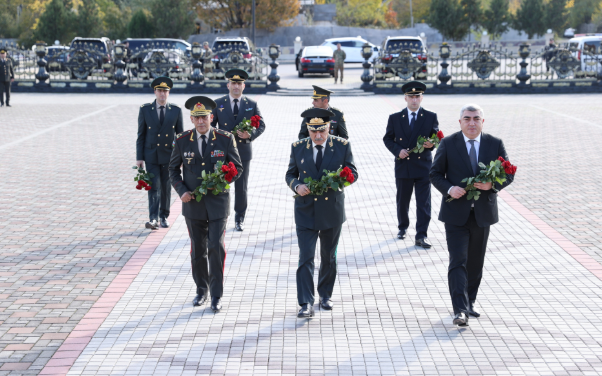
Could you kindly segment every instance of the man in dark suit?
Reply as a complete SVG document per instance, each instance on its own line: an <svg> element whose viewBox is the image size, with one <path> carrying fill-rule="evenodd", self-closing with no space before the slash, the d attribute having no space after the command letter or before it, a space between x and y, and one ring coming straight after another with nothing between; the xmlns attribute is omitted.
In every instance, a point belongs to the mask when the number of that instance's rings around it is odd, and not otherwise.
<svg viewBox="0 0 602 376"><path fill-rule="evenodd" d="M220 311L222 306L221 301L223 294L223 280L226 252L224 240L227 220L230 212L230 197L228 189L216 195L212 194L203 195L199 203L191 193L200 185L202 173L213 173L218 162L226 164L232 161L238 172L233 181L239 178L244 172L234 137L231 133L211 127L212 111L216 105L214 101L204 96L195 96L186 101L185 107L191 110L191 120L196 128L177 135L169 166L171 183L183 202L182 213L185 218L191 240L191 253L192 275L197 287L196 296L193 301L193 306L199 306L205 303L210 292L212 298L211 307L214 312Z"/></svg>
<svg viewBox="0 0 602 376"><path fill-rule="evenodd" d="M235 216L235 227L237 231L243 231L245 216L248 204L247 195L248 180L250 171L250 165L252 158L252 142L258 138L265 130L265 124L262 117L259 127L250 133L238 131L234 132L234 128L244 119L250 120L252 116L261 115L256 102L242 95L248 75L244 70L236 69L228 70L225 75L229 82L227 85L230 94L216 99L217 106L213 111L213 117L212 126L226 131L234 133L243 165L243 175L235 182L235 202L234 206Z"/></svg>
<svg viewBox="0 0 602 376"><path fill-rule="evenodd" d="M475 187L482 191L480 197L477 201L466 199L466 183L462 183L462 179L475 176L481 171L477 164L481 162L487 165L500 157L509 160L501 139L482 132L484 120L483 110L478 105L470 104L463 107L460 114L460 121L461 130L443 139L438 148L430 174L431 182L443 195L439 217L440 221L444 222L449 255L448 282L454 313L454 325L467 326L469 315L476 317L481 315L474 310L474 305L481 280L485 254L490 226L498 222L497 193L513 181L514 175L508 175L505 184L475 183Z"/></svg>
<svg viewBox="0 0 602 376"><path fill-rule="evenodd" d="M148 193L149 207L149 221L145 226L150 229L156 229L160 226L165 228L170 226L167 220L170 213L171 195L171 188L168 168L173 146L173 141L176 134L183 132L183 122L182 111L178 105L167 102L170 90L173 86L172 80L167 77L159 77L153 81L151 85L154 89L156 100L151 103L143 104L139 110L138 125L138 135L136 143L136 165L143 169L146 162L146 171L153 174L151 189Z"/></svg>
<svg viewBox="0 0 602 376"><path fill-rule="evenodd" d="M11 108L10 101L11 84L14 80L14 71L13 67L12 60L7 57L7 53L6 49L0 49L0 107L4 106L4 95L6 95L6 106Z"/></svg>
<svg viewBox="0 0 602 376"><path fill-rule="evenodd" d="M330 106L330 96L333 92L319 87L315 85L312 85L314 89L312 100L313 108L319 108L331 111L334 115L330 120L330 127L329 134L335 136L347 139L349 138L344 116L343 112L337 108ZM302 122L298 138L301 139L309 137L309 132L306 123L312 119L304 118Z"/></svg>
<svg viewBox="0 0 602 376"><path fill-rule="evenodd" d="M429 137L438 132L438 122L436 113L426 110L420 106L427 86L421 82L413 81L403 85L402 89L407 104L407 108L397 113L390 115L383 140L385 145L395 157L395 171L397 194L398 239L405 239L410 222L408 215L412 193L415 189L416 201L416 214L417 220L416 227L415 244L424 248L430 248L431 246L427 239L427 232L431 217L431 187L429 179L429 173L432 161L432 149L434 145L429 142L424 143L424 152L416 154L408 152L415 147L419 136Z"/></svg>
<svg viewBox="0 0 602 376"><path fill-rule="evenodd" d="M311 137L293 143L286 179L287 186L300 196L295 199L295 218L299 247L299 262L296 275L298 303L301 307L297 317L312 317L314 313L314 284L313 280L315 251L317 241L320 237L320 250L321 264L317 289L320 297L320 306L327 311L334 307L331 299L336 277L336 255L339 238L341 234L342 224L346 221L344 205L344 191L329 189L324 195L314 196L303 182L308 176L318 181L324 174L324 170L335 171L342 167L349 167L356 181L358 177L349 142L342 138L328 135L329 125L328 120L335 114L323 109L308 109L300 115L311 119L307 124Z"/></svg>

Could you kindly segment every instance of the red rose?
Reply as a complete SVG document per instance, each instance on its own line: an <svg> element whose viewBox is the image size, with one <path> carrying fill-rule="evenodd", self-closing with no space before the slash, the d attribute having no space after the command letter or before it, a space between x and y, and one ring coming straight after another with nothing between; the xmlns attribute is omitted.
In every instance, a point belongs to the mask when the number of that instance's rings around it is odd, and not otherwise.
<svg viewBox="0 0 602 376"><path fill-rule="evenodd" d="M149 185L143 180L140 180L139 183L141 186L146 187Z"/></svg>
<svg viewBox="0 0 602 376"><path fill-rule="evenodd" d="M221 166L221 171L225 173L228 173L230 171L230 167L229 169L228 165L225 164Z"/></svg>
<svg viewBox="0 0 602 376"><path fill-rule="evenodd" d="M501 155L500 157L499 155L498 160L503 163L504 162L506 161L504 159Z"/></svg>
<svg viewBox="0 0 602 376"><path fill-rule="evenodd" d="M444 135L442 131L438 131L436 135L439 140L442 140L444 137Z"/></svg>
<svg viewBox="0 0 602 376"><path fill-rule="evenodd" d="M141 185L137 185L136 188L136 189L141 190L142 188L142 186Z"/></svg>
<svg viewBox="0 0 602 376"><path fill-rule="evenodd" d="M260 116L256 115L255 115L251 117L251 126L256 129L259 128L260 124Z"/></svg>
<svg viewBox="0 0 602 376"><path fill-rule="evenodd" d="M147 185L145 188L146 192L147 191L151 190L151 187Z"/></svg>

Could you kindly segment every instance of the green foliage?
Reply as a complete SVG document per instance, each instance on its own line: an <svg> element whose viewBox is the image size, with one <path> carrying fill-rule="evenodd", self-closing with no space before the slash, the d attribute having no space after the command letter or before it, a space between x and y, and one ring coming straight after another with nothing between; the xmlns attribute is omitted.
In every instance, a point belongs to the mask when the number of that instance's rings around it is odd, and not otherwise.
<svg viewBox="0 0 602 376"><path fill-rule="evenodd" d="M430 13L427 19L428 24L439 31L446 40L461 40L469 33L471 23L467 23L466 13L468 11L456 0L432 0L431 4Z"/></svg>
<svg viewBox="0 0 602 376"><path fill-rule="evenodd" d="M195 15L192 11L192 8L189 0L152 0L150 4L150 8L156 28L156 37L187 39L190 34L194 32L194 19Z"/></svg>
<svg viewBox="0 0 602 376"><path fill-rule="evenodd" d="M467 35L471 27L478 28L481 26L481 22L483 14L481 3L481 0L461 0L458 8L457 17L462 21L462 25L466 28L466 33Z"/></svg>
<svg viewBox="0 0 602 376"><path fill-rule="evenodd" d="M341 26L364 27L368 27L383 28L387 27L386 16L388 9L388 2L383 3L381 0L340 0L336 2L337 10L336 23Z"/></svg>
<svg viewBox="0 0 602 376"><path fill-rule="evenodd" d="M586 23L590 23L594 14L600 9L600 0L574 0L574 6L570 9L570 13L568 17L568 22L570 26L574 28L578 28L581 24Z"/></svg>
<svg viewBox="0 0 602 376"><path fill-rule="evenodd" d="M531 39L536 35L543 35L547 29L543 21L544 19L543 0L525 0L517 11L514 19L513 26L514 28L527 34L529 39Z"/></svg>
<svg viewBox="0 0 602 376"><path fill-rule="evenodd" d="M155 30L154 25L151 18L141 9L134 13L127 27L127 37L134 38L152 38L155 34Z"/></svg>
<svg viewBox="0 0 602 376"><path fill-rule="evenodd" d="M392 0L392 7L395 12L397 12L397 19L401 27L410 27L411 23L410 10L410 0ZM430 9L431 4L431 0L412 0L412 12L414 20L414 23L424 23L428 17Z"/></svg>
<svg viewBox="0 0 602 376"><path fill-rule="evenodd" d="M63 0L51 0L51 2L47 5L45 10L41 16L37 27L34 32L34 36L36 40L41 40L51 44L56 40L59 40L62 44L66 44L70 42L75 34L70 27L75 23L75 16L70 10Z"/></svg>
<svg viewBox="0 0 602 376"><path fill-rule="evenodd" d="M568 14L565 8L567 0L549 0L545 7L544 14L544 24L546 28L550 28L556 33L562 35L567 24Z"/></svg>
<svg viewBox="0 0 602 376"><path fill-rule="evenodd" d="M102 35L114 40L119 39L125 39L127 36L127 28L129 21L131 18L131 8L125 6L119 7L116 3L111 0L97 0L101 12L104 15L102 19Z"/></svg>
<svg viewBox="0 0 602 376"><path fill-rule="evenodd" d="M493 39L499 38L504 33L508 30L509 25L511 22L511 15L509 12L509 0L492 0L488 9L484 11L483 21L482 24L485 29L492 38Z"/></svg>
<svg viewBox="0 0 602 376"><path fill-rule="evenodd" d="M77 27L76 31L78 37L95 37L99 36L101 21L99 13L99 8L95 0L82 0L82 5L78 9L76 20Z"/></svg>

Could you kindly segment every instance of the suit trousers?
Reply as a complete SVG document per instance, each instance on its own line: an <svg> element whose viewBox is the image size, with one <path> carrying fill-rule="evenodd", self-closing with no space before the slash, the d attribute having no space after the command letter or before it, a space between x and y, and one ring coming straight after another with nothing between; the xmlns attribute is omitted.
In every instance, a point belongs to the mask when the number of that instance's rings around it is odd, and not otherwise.
<svg viewBox="0 0 602 376"><path fill-rule="evenodd" d="M397 208L398 226L399 230L407 230L410 224L409 216L408 216L412 194L415 189L416 203L416 216L417 218L415 239L422 239L427 237L427 233L431 218L431 184L428 176L421 178L396 178L397 196Z"/></svg>
<svg viewBox="0 0 602 376"><path fill-rule="evenodd" d="M146 163L146 171L155 175L152 179L151 189L148 193L149 207L149 216L150 220L169 217L171 200L171 187L169 175L168 164L154 164Z"/></svg>
<svg viewBox="0 0 602 376"><path fill-rule="evenodd" d="M242 161L243 168L243 172L241 176L234 182L235 190L235 197L234 210L237 217L244 217L247 209L247 193L249 173L250 166L251 160Z"/></svg>
<svg viewBox="0 0 602 376"><path fill-rule="evenodd" d="M343 76L344 66L342 65L339 66L335 65L334 69L334 73L335 83L339 77L339 71L340 73L340 78L341 84L343 81Z"/></svg>
<svg viewBox="0 0 602 376"><path fill-rule="evenodd" d="M5 103L4 100L4 95L6 96L6 104L9 105L10 103L11 81L1 82L0 80L0 103L3 104Z"/></svg>
<svg viewBox="0 0 602 376"><path fill-rule="evenodd" d="M296 274L298 303L300 306L307 303L313 305L315 300L314 295L314 278L313 280L315 266L314 262L316 245L318 237L320 238L320 250L321 264L319 272L318 286L317 291L322 298L330 298L332 295L336 278L337 268L337 249L342 227L342 225L326 230L314 230L297 225L296 229L298 238L299 250L299 262Z"/></svg>
<svg viewBox="0 0 602 376"><path fill-rule="evenodd" d="M209 291L212 298L221 298L223 294L223 280L226 255L225 242L224 243L227 217L214 220L202 220L190 219L186 217L185 219L191 241L191 262L193 279L197 287L196 293L199 295L208 296Z"/></svg>
<svg viewBox="0 0 602 376"><path fill-rule="evenodd" d="M474 211L471 211L468 220L465 225L459 226L445 223L446 238L449 252L448 283L454 311L454 314L467 311L468 303L476 300L478 289L482 278L484 261L490 228L490 226L483 227L479 227L475 218Z"/></svg>

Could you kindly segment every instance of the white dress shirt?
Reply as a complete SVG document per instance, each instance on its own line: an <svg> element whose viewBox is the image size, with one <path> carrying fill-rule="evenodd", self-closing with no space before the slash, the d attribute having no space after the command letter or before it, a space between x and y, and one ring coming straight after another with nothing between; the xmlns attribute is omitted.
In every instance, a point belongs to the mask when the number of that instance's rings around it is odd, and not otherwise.
<svg viewBox="0 0 602 376"><path fill-rule="evenodd" d="M481 132L475 139L474 146L476 154L477 160L478 161L479 152L481 137ZM471 139L467 137L464 133L462 133L465 141L465 143L467 150L468 155L470 155L471 143L469 142ZM453 186L448 190L448 196ZM472 206L474 207L474 202Z"/></svg>
<svg viewBox="0 0 602 376"><path fill-rule="evenodd" d="M315 165L315 163L317 158L318 151L317 144L316 144L312 141L313 160ZM324 160L326 149L326 142L325 142L320 146L323 146L322 151L321 149L322 155L323 160ZM295 191L297 191L297 187L302 184L297 184L295 187Z"/></svg>
<svg viewBox="0 0 602 376"><path fill-rule="evenodd" d="M234 114L234 108L235 102L234 104L234 99L237 99L238 101L239 113L241 110L241 104L242 94L240 98L236 98L232 97L229 93L229 98L230 100L232 113Z"/></svg>
<svg viewBox="0 0 602 376"><path fill-rule="evenodd" d="M201 153L200 157L202 158L205 151L202 148L202 141L203 141L201 137L203 135L205 135L206 138L205 139L207 147L209 144L209 136L211 131L211 127L209 127L209 130L204 134L200 134L195 128L195 130L197 137L198 148L200 153Z"/></svg>
<svg viewBox="0 0 602 376"><path fill-rule="evenodd" d="M409 107L406 107L408 115L408 123L411 123L412 119L412 112L416 113L415 114L416 120L417 122L417 119L419 112L421 108L420 106L419 109L415 111L410 110Z"/></svg>

